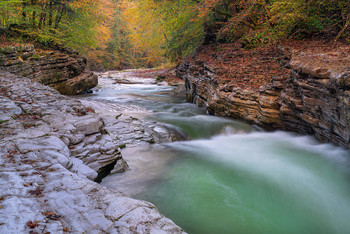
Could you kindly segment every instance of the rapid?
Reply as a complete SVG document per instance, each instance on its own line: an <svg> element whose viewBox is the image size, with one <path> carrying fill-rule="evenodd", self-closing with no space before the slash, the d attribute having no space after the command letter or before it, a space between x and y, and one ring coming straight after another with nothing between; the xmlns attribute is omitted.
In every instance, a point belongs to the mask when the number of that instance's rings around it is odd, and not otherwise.
<svg viewBox="0 0 350 234"><path fill-rule="evenodd" d="M188 140L161 144L129 146L122 150L122 154L129 164L130 170L123 173L108 176L101 181L103 185L123 191L134 198L150 201L165 215L189 233L350 233L350 151L333 145L320 143L311 136L300 135L283 131L267 132L239 121L207 115L205 109L185 102L185 98L172 95L174 87L157 85L154 79L145 79L128 76L128 72L114 72L112 76L100 75L99 81L100 86L98 91L81 97L85 104L94 104L99 111L113 113L113 104L119 104L131 107L130 112L137 110L137 118L164 123L186 136ZM118 79L123 79L129 82L117 83Z"/></svg>

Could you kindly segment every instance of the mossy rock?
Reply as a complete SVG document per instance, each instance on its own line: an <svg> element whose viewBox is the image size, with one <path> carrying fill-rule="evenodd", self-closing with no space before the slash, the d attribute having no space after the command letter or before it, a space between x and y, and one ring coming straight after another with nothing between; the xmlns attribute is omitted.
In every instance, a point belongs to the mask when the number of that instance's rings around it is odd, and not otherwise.
<svg viewBox="0 0 350 234"><path fill-rule="evenodd" d="M159 82L164 81L166 78L166 76L162 75L160 75L156 77L156 81Z"/></svg>
<svg viewBox="0 0 350 234"><path fill-rule="evenodd" d="M13 47L8 46L4 48L4 53L10 54L15 52L16 51L14 47Z"/></svg>
<svg viewBox="0 0 350 234"><path fill-rule="evenodd" d="M40 58L40 54L33 54L31 58L33 60L39 60Z"/></svg>

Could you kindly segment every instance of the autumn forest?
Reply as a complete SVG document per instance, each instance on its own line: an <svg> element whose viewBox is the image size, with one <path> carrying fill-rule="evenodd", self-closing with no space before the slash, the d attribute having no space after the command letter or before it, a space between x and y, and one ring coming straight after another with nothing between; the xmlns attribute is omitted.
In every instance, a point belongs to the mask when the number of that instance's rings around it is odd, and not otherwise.
<svg viewBox="0 0 350 234"><path fill-rule="evenodd" d="M350 40L350 36L347 29L350 23L350 2L346 0L247 0L121 0L0 0L0 27L9 30L16 35L16 40L21 42L32 41L45 45L60 44L76 49L89 58L103 65L108 69L119 69L141 67L152 67L176 62L191 53L200 45L204 43L225 43L239 40L247 48L255 48L265 44L276 44L280 39L291 38L298 39L315 36L326 36L333 40Z"/></svg>

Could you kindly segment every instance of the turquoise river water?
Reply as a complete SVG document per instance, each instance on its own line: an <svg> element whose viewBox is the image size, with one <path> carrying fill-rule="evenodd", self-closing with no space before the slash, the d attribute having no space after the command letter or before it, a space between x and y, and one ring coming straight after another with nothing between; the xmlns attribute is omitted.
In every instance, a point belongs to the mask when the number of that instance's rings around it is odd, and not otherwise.
<svg viewBox="0 0 350 234"><path fill-rule="evenodd" d="M184 97L172 97L172 87L160 86L148 83L138 84L115 84L106 78L100 78L101 90L82 99L106 103L114 103L139 106L150 111L144 118L168 124L188 135L191 140L161 144L156 144L150 147L125 148L125 154L130 156L130 171L120 174L107 176L101 184L126 192L131 197L152 202L166 216L183 228L186 232L195 234L216 233L264 233L268 234L279 233L328 233L350 233L350 152L330 144L321 144L312 137L279 131L273 132L266 132L241 122L213 116L206 115L205 110L185 102Z"/></svg>

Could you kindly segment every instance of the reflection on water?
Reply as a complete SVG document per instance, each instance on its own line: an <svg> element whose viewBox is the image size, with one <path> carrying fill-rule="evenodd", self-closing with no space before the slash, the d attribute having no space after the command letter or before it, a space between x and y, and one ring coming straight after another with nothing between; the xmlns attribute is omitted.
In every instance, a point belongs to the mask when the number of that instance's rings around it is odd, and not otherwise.
<svg viewBox="0 0 350 234"><path fill-rule="evenodd" d="M126 85L114 84L108 80L103 80L107 85L94 95L87 96L86 99L107 103L132 104L153 111L147 118L173 125L195 140L170 143L143 148L126 148L123 153L130 166L131 170L126 173L107 177L102 183L107 186L119 189L136 198L147 200L155 204L160 211L190 233L349 233L350 227L350 187L349 174L350 168L349 151L327 144L320 144L311 137L282 132L267 133L259 131L244 123L206 115L204 110L188 103L181 98L171 96L171 87L161 87L149 84L135 85Z"/></svg>

